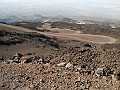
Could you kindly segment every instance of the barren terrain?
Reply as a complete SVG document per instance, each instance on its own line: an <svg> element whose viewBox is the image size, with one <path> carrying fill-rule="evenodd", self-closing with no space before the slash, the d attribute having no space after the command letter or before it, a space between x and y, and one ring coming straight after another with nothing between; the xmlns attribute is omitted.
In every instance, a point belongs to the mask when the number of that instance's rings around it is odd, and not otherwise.
<svg viewBox="0 0 120 90"><path fill-rule="evenodd" d="M45 32L34 31L34 32L50 36L59 37L64 37L64 39L67 38L71 40L83 41L97 43L105 44L108 43L115 43L116 41L116 39L108 36L99 35L85 34L81 34L80 30L78 33L78 31L74 31L69 29L64 29L54 28L50 28L52 27L48 24L44 24L42 28L37 28L40 29L47 29L51 31L52 32L47 32L43 33ZM27 32L33 32L33 30L28 29L15 26L5 25L6 24L1 24L1 26L5 27L3 26L7 27L22 31Z"/></svg>
<svg viewBox="0 0 120 90"><path fill-rule="evenodd" d="M119 90L120 88L120 43L119 45L120 37L120 32L113 30L108 27L104 26L100 26L92 25L94 26L84 25L85 26L77 25L70 25L66 23L48 22L41 25L37 24L32 27L32 23L30 23L31 27L29 25L25 26L26 24L18 26L9 25L0 23L0 90Z"/></svg>

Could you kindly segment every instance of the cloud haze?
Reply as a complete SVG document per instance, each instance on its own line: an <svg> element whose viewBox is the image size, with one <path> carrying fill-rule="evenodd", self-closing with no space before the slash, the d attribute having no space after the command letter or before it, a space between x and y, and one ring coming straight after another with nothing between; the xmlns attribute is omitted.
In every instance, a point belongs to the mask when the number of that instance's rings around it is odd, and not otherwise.
<svg viewBox="0 0 120 90"><path fill-rule="evenodd" d="M12 14L18 15L31 14L39 14L51 16L61 15L64 16L81 16L96 17L111 18L120 19L120 0L0 0L0 10L1 16Z"/></svg>

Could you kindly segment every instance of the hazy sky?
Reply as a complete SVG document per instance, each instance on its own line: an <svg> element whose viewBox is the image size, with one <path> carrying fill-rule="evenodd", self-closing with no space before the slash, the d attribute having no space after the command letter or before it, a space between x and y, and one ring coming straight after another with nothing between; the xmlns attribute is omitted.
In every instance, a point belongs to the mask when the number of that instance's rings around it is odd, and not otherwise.
<svg viewBox="0 0 120 90"><path fill-rule="evenodd" d="M0 16L9 15L17 15L34 14L40 14L48 16L54 16L58 15L67 16L84 16L95 17L112 18L120 19L120 0L0 0Z"/></svg>

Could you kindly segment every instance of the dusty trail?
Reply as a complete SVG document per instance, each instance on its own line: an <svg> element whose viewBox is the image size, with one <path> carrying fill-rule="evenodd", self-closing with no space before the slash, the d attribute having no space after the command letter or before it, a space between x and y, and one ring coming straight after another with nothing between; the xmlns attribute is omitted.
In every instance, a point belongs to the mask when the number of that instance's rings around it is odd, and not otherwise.
<svg viewBox="0 0 120 90"><path fill-rule="evenodd" d="M25 32L34 32L46 35L48 36L61 37L65 39L68 38L66 39L73 40L82 41L96 43L103 44L110 43L108 44L116 43L117 40L115 38L107 36L101 35L97 35L87 34L83 34L79 31L80 32L68 29L64 29L54 28L50 28L50 26L48 25L44 25L43 28L37 28L40 29L47 29L51 31L52 32L42 32L29 29L21 27L9 25L4 24L0 24L0 27L4 28L8 27L6 28L9 28Z"/></svg>

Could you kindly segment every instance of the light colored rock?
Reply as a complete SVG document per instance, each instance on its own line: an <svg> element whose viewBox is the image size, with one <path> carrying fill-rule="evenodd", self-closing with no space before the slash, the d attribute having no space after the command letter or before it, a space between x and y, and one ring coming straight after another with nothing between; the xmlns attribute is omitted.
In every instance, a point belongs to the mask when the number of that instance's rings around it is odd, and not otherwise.
<svg viewBox="0 0 120 90"><path fill-rule="evenodd" d="M77 70L80 71L81 69L81 67L77 67Z"/></svg>
<svg viewBox="0 0 120 90"><path fill-rule="evenodd" d="M76 82L80 82L81 80L81 78L79 76L76 80Z"/></svg>
<svg viewBox="0 0 120 90"><path fill-rule="evenodd" d="M4 62L7 63L13 63L13 60L8 59Z"/></svg>
<svg viewBox="0 0 120 90"><path fill-rule="evenodd" d="M43 59L39 59L37 62L38 64L42 64L43 63Z"/></svg>
<svg viewBox="0 0 120 90"><path fill-rule="evenodd" d="M31 83L29 87L31 88L34 88L34 85L32 84Z"/></svg>
<svg viewBox="0 0 120 90"><path fill-rule="evenodd" d="M62 63L57 64L57 66L61 67L65 66L66 62L62 62Z"/></svg>
<svg viewBox="0 0 120 90"><path fill-rule="evenodd" d="M68 68L72 67L74 65L69 62L65 67Z"/></svg>
<svg viewBox="0 0 120 90"><path fill-rule="evenodd" d="M50 63L46 63L45 65L44 63L44 66L49 67L51 67Z"/></svg>
<svg viewBox="0 0 120 90"><path fill-rule="evenodd" d="M97 70L95 72L96 75L99 76L103 76L104 70L103 68L97 68Z"/></svg>
<svg viewBox="0 0 120 90"><path fill-rule="evenodd" d="M20 59L23 55L21 53L17 53L13 56L15 57L19 57Z"/></svg>
<svg viewBox="0 0 120 90"><path fill-rule="evenodd" d="M22 63L28 63L32 62L32 61L31 57L30 59L27 59L21 62Z"/></svg>
<svg viewBox="0 0 120 90"><path fill-rule="evenodd" d="M27 55L22 57L21 56L21 60L24 60L32 58L34 56Z"/></svg>
<svg viewBox="0 0 120 90"><path fill-rule="evenodd" d="M40 83L44 83L45 81L42 79L40 79Z"/></svg>
<svg viewBox="0 0 120 90"><path fill-rule="evenodd" d="M118 79L114 76L116 75L110 75L112 76L112 80L116 81Z"/></svg>
<svg viewBox="0 0 120 90"><path fill-rule="evenodd" d="M75 72L76 75L79 75L81 73L79 72Z"/></svg>
<svg viewBox="0 0 120 90"><path fill-rule="evenodd" d="M53 87L49 90L56 90L56 87Z"/></svg>
<svg viewBox="0 0 120 90"><path fill-rule="evenodd" d="M26 55L26 56L21 57L20 62L21 60L21 64L24 63L32 62L34 56L30 55Z"/></svg>
<svg viewBox="0 0 120 90"><path fill-rule="evenodd" d="M14 61L18 61L19 59L19 57L14 57Z"/></svg>
<svg viewBox="0 0 120 90"><path fill-rule="evenodd" d="M13 58L14 60L15 61L20 59L23 55L20 53L16 53Z"/></svg>
<svg viewBox="0 0 120 90"><path fill-rule="evenodd" d="M80 85L80 88L84 90L85 88L85 86L84 85Z"/></svg>

